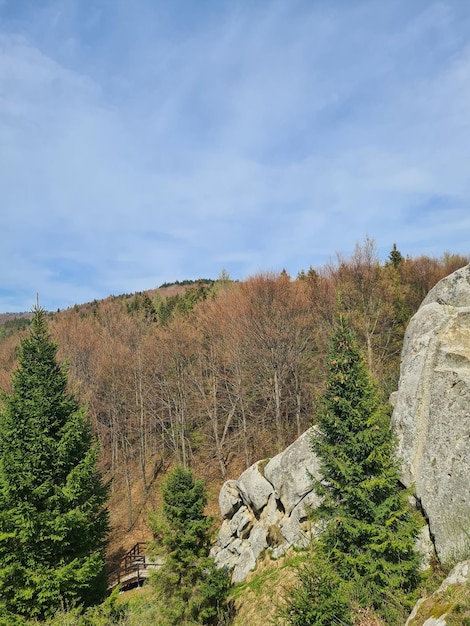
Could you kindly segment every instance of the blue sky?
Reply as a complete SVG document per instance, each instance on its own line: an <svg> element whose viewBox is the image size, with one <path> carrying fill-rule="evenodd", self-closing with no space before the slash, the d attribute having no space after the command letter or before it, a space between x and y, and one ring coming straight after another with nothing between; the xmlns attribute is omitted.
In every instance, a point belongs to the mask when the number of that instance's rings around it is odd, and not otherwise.
<svg viewBox="0 0 470 626"><path fill-rule="evenodd" d="M129 0L0 0L0 312L30 310L38 293L43 307L53 310L103 297L156 287L165 281L217 277L223 268L240 280L260 271L285 269L295 277L299 270L322 265L341 251L346 257L366 235L374 239L383 259L395 243L404 255L470 253L470 3L460 0Z"/></svg>

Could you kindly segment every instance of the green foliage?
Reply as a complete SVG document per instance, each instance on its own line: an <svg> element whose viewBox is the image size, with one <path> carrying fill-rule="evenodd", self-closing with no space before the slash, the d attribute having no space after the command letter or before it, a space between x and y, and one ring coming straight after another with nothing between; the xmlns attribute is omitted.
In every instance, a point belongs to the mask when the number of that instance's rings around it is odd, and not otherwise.
<svg viewBox="0 0 470 626"><path fill-rule="evenodd" d="M139 314L143 316L148 322L155 322L157 319L157 313L150 297L145 293L137 293L126 303L127 311L130 315L134 315Z"/></svg>
<svg viewBox="0 0 470 626"><path fill-rule="evenodd" d="M212 519L204 514L206 502L206 491L202 481L194 479L190 470L177 466L169 475L162 488L163 498L163 511L161 516L155 515L151 520L152 529L156 538L155 551L163 549L164 564L154 577L154 583L164 604L164 614L168 624L217 624L222 615L228 611L226 601L229 589L229 583L226 571L217 569L209 554Z"/></svg>
<svg viewBox="0 0 470 626"><path fill-rule="evenodd" d="M206 299L214 281L202 280L187 288L184 292L167 297L159 302L156 308L156 312L157 318L161 325L165 325L174 315L184 315L192 312L197 303ZM180 283L175 284L185 284L189 281L184 281Z"/></svg>
<svg viewBox="0 0 470 626"><path fill-rule="evenodd" d="M470 584L468 581L458 584L454 584L446 586L441 590L432 589L433 593L421 602L415 615L410 622L410 626L422 626L431 619L437 620L445 615L445 623L449 626L466 626L470 625Z"/></svg>
<svg viewBox="0 0 470 626"><path fill-rule="evenodd" d="M173 282L165 282L161 284L159 288L166 288L170 287L174 285L181 286L185 286L199 284L203 284L211 286L215 282L211 279L204 278L200 278L196 280L191 279L187 279L180 281L177 280Z"/></svg>
<svg viewBox="0 0 470 626"><path fill-rule="evenodd" d="M328 377L318 421L318 431L312 439L312 448L320 459L322 482L314 481L314 489L324 499L315 514L315 518L323 520L324 528L317 541L312 563L313 575L322 578L326 560L340 582L339 587L346 585L360 607L370 606L392 622L401 612L401 606L412 603L410 594L416 587L419 580L418 570L420 557L414 550L414 543L420 524L409 508L404 491L400 487L398 479L399 472L387 415L379 400L378 392L366 368L353 335L345 321L341 320L334 333L330 344ZM292 600L300 601L309 597L312 573L306 572L300 580L300 591L295 591ZM336 591L331 598L326 594L328 587L325 581L325 603L336 602ZM306 624L324 624L313 617ZM292 618L290 624L299 624ZM328 572L327 577L331 579L332 573Z"/></svg>
<svg viewBox="0 0 470 626"><path fill-rule="evenodd" d="M99 605L84 609L81 607L75 607L69 610L59 609L55 614L44 621L30 620L20 623L25 625L32 626L40 624L44 626L128 626L129 622L129 614L127 604L119 601L118 592L117 588L104 602Z"/></svg>
<svg viewBox="0 0 470 626"><path fill-rule="evenodd" d="M13 318L6 321L0 325L0 339L5 338L9 336L20 332L28 328L30 324L31 320L29 315L21 315L23 316Z"/></svg>
<svg viewBox="0 0 470 626"><path fill-rule="evenodd" d="M351 610L349 603L347 583L340 577L328 560L318 556L314 560L301 566L297 572L298 583L288 592L287 603L279 610L279 617L291 626L329 626L336 624L351 624Z"/></svg>
<svg viewBox="0 0 470 626"><path fill-rule="evenodd" d="M56 360L57 346L50 340L43 310L35 309L29 336L21 342L18 368L12 377L13 392L4 396L0 419L0 606L3 611L18 615L43 617L54 613L59 607L82 603L91 604L99 600L105 591L104 556L105 541L108 531L108 515L105 507L107 491L97 470L97 448L84 410L67 390L67 372Z"/></svg>
<svg viewBox="0 0 470 626"><path fill-rule="evenodd" d="M401 264L403 263L404 259L404 258L400 252L397 248L396 244L394 242L392 250L386 262L386 265L390 265L396 268Z"/></svg>

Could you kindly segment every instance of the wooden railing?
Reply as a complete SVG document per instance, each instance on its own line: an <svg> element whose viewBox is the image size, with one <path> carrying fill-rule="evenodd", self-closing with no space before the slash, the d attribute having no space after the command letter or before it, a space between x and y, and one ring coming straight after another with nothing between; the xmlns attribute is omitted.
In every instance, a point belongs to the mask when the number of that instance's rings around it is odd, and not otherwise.
<svg viewBox="0 0 470 626"><path fill-rule="evenodd" d="M112 591L118 584L123 591L142 585L145 579L148 578L150 570L160 567L163 563L149 561L146 552L146 542L138 542L121 558L119 567L111 572L108 579L108 590Z"/></svg>

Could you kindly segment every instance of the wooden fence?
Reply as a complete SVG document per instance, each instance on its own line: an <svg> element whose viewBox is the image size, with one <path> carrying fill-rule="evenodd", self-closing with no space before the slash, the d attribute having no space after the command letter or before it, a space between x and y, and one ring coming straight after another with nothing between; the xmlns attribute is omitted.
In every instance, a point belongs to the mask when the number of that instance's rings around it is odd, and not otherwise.
<svg viewBox="0 0 470 626"><path fill-rule="evenodd" d="M121 591L125 591L142 585L145 579L147 579L151 570L161 566L163 562L156 562L150 561L146 553L146 542L138 542L121 558L119 567L111 572L108 579L108 590L112 591L116 586L120 586Z"/></svg>

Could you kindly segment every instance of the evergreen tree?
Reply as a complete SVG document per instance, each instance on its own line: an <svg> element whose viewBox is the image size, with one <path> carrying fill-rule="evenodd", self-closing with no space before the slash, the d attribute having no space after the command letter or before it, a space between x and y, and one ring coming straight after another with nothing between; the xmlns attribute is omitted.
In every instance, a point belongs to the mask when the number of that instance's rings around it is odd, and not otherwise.
<svg viewBox="0 0 470 626"><path fill-rule="evenodd" d="M278 616L283 621L280 623L292 626L331 626L335 624L351 625L352 613L349 600L349 586L338 574L334 566L317 551L315 558L299 566L296 573L297 574L298 584L289 589L286 603L281 606L278 611Z"/></svg>
<svg viewBox="0 0 470 626"><path fill-rule="evenodd" d="M102 598L106 588L104 565L104 550L109 523L106 507L107 490L97 469L97 445L92 434L85 410L67 390L67 371L56 359L57 347L49 336L44 311L36 306L29 334L20 344L19 365L12 378L12 394L4 394L0 415L0 609L5 613L42 617L52 614L60 607L75 604L91 604Z"/></svg>
<svg viewBox="0 0 470 626"><path fill-rule="evenodd" d="M210 531L213 519L203 514L207 499L204 483L200 480L194 480L191 470L178 466L168 476L162 488L163 500L162 516L154 516L151 523L156 538L155 551L163 550L164 564L156 574L154 581L162 599L162 612L168 624L218 624L223 615L228 613L227 597L230 585L226 571L216 568L213 560L208 556L210 547Z"/></svg>
<svg viewBox="0 0 470 626"><path fill-rule="evenodd" d="M407 504L406 494L399 485L399 470L394 451L394 443L387 414L380 402L377 389L366 368L353 335L346 322L341 319L333 335L330 346L327 383L318 420L318 429L312 440L313 449L320 459L322 480L313 482L316 491L324 500L314 515L325 524L315 546L312 570L317 573L327 572L327 578L331 579L330 567L339 577L343 593L348 595L359 605L372 607L394 624L400 621L399 614L409 601L409 595L417 585L420 556L413 550L419 523ZM303 598L299 591L306 587L301 578L300 585L290 599ZM304 623L317 625L331 623L318 617ZM338 584L328 597L331 602L333 592L337 596ZM310 580L304 573L303 580ZM299 623L291 619L290 624Z"/></svg>
<svg viewBox="0 0 470 626"><path fill-rule="evenodd" d="M397 248L396 244L394 242L392 250L389 255L387 262L386 260L386 265L390 265L394 267L394 268L398 268L404 261L404 258L400 252Z"/></svg>

